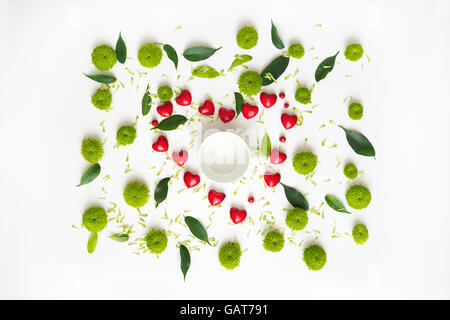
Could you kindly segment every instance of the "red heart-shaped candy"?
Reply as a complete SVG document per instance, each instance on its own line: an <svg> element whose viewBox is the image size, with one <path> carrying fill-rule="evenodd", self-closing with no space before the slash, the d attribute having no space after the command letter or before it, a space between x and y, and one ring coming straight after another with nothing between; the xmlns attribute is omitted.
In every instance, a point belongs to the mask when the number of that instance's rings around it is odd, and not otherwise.
<svg viewBox="0 0 450 320"><path fill-rule="evenodd" d="M279 164L283 163L286 159L287 158L286 154L283 153L278 150L280 149L275 148L271 150L270 157L270 162L273 164Z"/></svg>
<svg viewBox="0 0 450 320"><path fill-rule="evenodd" d="M190 105L192 101L192 97L190 92L187 90L183 90L180 94L175 100L177 104L182 106L186 106Z"/></svg>
<svg viewBox="0 0 450 320"><path fill-rule="evenodd" d="M269 94L262 92L260 95L260 100L264 107L269 108L273 106L276 103L277 99L277 95L275 94Z"/></svg>
<svg viewBox="0 0 450 320"><path fill-rule="evenodd" d="M295 115L289 115L285 113L284 112L281 116L281 122L285 129L289 129L295 126L297 122L297 116Z"/></svg>
<svg viewBox="0 0 450 320"><path fill-rule="evenodd" d="M242 210L232 207L230 210L230 217L233 222L233 223L237 224L242 223L245 219L247 215L246 210L242 209Z"/></svg>
<svg viewBox="0 0 450 320"><path fill-rule="evenodd" d="M270 187L274 187L280 182L281 176L279 173L265 173L264 175L264 179L267 186Z"/></svg>
<svg viewBox="0 0 450 320"><path fill-rule="evenodd" d="M154 150L158 152L164 152L168 150L169 144L167 138L164 136L159 136L156 142L152 144L153 151Z"/></svg>
<svg viewBox="0 0 450 320"><path fill-rule="evenodd" d="M177 153L178 152L173 152L172 154L172 158L175 163L180 166L182 166L187 162L188 158L188 153L186 150L182 150Z"/></svg>
<svg viewBox="0 0 450 320"><path fill-rule="evenodd" d="M248 104L249 103L244 103L242 106L242 113L245 118L248 119L255 117L258 113L258 109L259 110L257 106Z"/></svg>
<svg viewBox="0 0 450 320"><path fill-rule="evenodd" d="M161 105L157 107L157 113L164 117L169 117L172 115L173 111L173 105L170 101L166 101Z"/></svg>
<svg viewBox="0 0 450 320"><path fill-rule="evenodd" d="M225 193L218 192L212 189L212 190L209 191L208 195L208 199L211 205L214 206L218 205L221 203L222 203L226 196Z"/></svg>
<svg viewBox="0 0 450 320"><path fill-rule="evenodd" d="M185 183L188 188L190 188L194 187L199 184L200 180L200 176L198 175L192 174L191 172L187 171L186 171L183 178Z"/></svg>
<svg viewBox="0 0 450 320"><path fill-rule="evenodd" d="M213 102L210 100L206 100L198 109L200 114L207 116L212 115L214 114L215 110L215 108Z"/></svg>
<svg viewBox="0 0 450 320"><path fill-rule="evenodd" d="M231 121L235 116L235 111L232 109L227 109L223 107L222 106L219 110L219 117L223 123L227 123Z"/></svg>

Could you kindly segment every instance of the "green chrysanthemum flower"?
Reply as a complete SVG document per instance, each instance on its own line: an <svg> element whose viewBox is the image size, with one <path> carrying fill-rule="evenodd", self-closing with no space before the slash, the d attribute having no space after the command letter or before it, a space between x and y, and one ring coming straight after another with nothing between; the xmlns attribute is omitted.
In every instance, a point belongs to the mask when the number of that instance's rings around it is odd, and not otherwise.
<svg viewBox="0 0 450 320"><path fill-rule="evenodd" d="M242 253L241 248L238 242L231 242L225 244L220 248L218 256L220 264L224 267L229 270L231 270L239 266Z"/></svg>
<svg viewBox="0 0 450 320"><path fill-rule="evenodd" d="M118 130L116 134L116 138L118 146L119 145L128 145L133 143L135 139L137 134L135 129L134 126L123 126L118 129Z"/></svg>
<svg viewBox="0 0 450 320"><path fill-rule="evenodd" d="M323 248L317 245L312 245L307 248L304 249L303 256L303 260L306 264L309 269L315 271L322 269L326 262L326 253Z"/></svg>
<svg viewBox="0 0 450 320"><path fill-rule="evenodd" d="M106 110L111 106L112 100L112 95L109 89L99 89L92 95L91 100L92 104L98 109L102 110Z"/></svg>
<svg viewBox="0 0 450 320"><path fill-rule="evenodd" d="M244 94L250 97L257 94L261 91L262 81L262 80L260 76L257 72L253 71L248 71L241 74L241 75L238 81L239 91Z"/></svg>
<svg viewBox="0 0 450 320"><path fill-rule="evenodd" d="M311 103L311 93L309 89L304 87L299 87L296 91L295 96L295 100L303 104L307 104Z"/></svg>
<svg viewBox="0 0 450 320"><path fill-rule="evenodd" d="M129 205L135 208L139 208L143 206L148 202L149 196L149 190L146 184L139 182L136 181L128 183L124 190L123 194L125 202Z"/></svg>
<svg viewBox="0 0 450 320"><path fill-rule="evenodd" d="M361 209L366 208L369 204L371 200L371 193L369 189L361 185L355 185L351 187L347 191L346 195L346 199L350 207L354 208L355 209Z"/></svg>
<svg viewBox="0 0 450 320"><path fill-rule="evenodd" d="M266 234L266 235L263 241L263 246L265 250L273 252L277 252L281 251L284 246L284 242L285 242L283 235L283 234L278 231L271 231Z"/></svg>
<svg viewBox="0 0 450 320"><path fill-rule="evenodd" d="M364 52L364 51L361 45L356 43L354 44L352 44L348 45L344 53L346 58L347 59L351 61L355 61L359 60L362 56Z"/></svg>
<svg viewBox="0 0 450 320"><path fill-rule="evenodd" d="M343 170L345 176L350 179L354 179L357 177L358 173L357 167L352 163L347 163L344 168L344 172Z"/></svg>
<svg viewBox="0 0 450 320"><path fill-rule="evenodd" d="M360 103L356 103L354 102L350 104L348 108L348 114L350 118L354 120L358 120L362 118L363 114L363 107Z"/></svg>
<svg viewBox="0 0 450 320"><path fill-rule="evenodd" d="M308 222L308 217L304 209L300 208L294 208L289 210L287 215L286 218L286 225L293 230L303 230L306 226Z"/></svg>
<svg viewBox="0 0 450 320"><path fill-rule="evenodd" d="M317 164L317 157L314 153L307 151L303 152L301 152L296 154L293 159L293 166L295 171L300 174L306 175L310 173L316 168Z"/></svg>
<svg viewBox="0 0 450 320"><path fill-rule="evenodd" d="M354 240L356 244L361 245L365 243L368 240L369 236L368 230L366 226L362 224L356 224L353 229L352 231L352 235Z"/></svg>
<svg viewBox="0 0 450 320"><path fill-rule="evenodd" d="M82 219L82 223L83 225L88 231L93 232L99 232L105 228L107 224L107 216L106 212L103 208L99 207L91 207L84 212Z"/></svg>
<svg viewBox="0 0 450 320"><path fill-rule="evenodd" d="M166 85L159 87L157 92L158 96L158 97L162 102L169 101L172 99L173 95L173 89Z"/></svg>
<svg viewBox="0 0 450 320"><path fill-rule="evenodd" d="M158 254L162 253L166 248L168 243L168 239L166 234L164 231L160 230L152 230L146 234L145 240L147 247L151 253Z"/></svg>
<svg viewBox="0 0 450 320"><path fill-rule="evenodd" d="M101 142L99 140L91 138L87 138L82 141L81 152L81 153L85 160L91 163L97 163L102 157L104 153L103 146Z"/></svg>
<svg viewBox="0 0 450 320"><path fill-rule="evenodd" d="M93 49L91 56L92 62L97 69L105 71L110 69L115 65L117 61L117 57L115 52L113 48L107 45L100 45Z"/></svg>
<svg viewBox="0 0 450 320"><path fill-rule="evenodd" d="M293 44L288 48L288 52L289 56L294 58L299 59L303 57L305 52L305 51L302 45L300 44Z"/></svg>
<svg viewBox="0 0 450 320"><path fill-rule="evenodd" d="M159 46L155 43L146 43L141 46L138 52L138 59L141 65L148 68L153 68L159 65L161 61L162 57L162 51Z"/></svg>
<svg viewBox="0 0 450 320"><path fill-rule="evenodd" d="M253 27L248 26L244 26L244 27L240 29L236 36L236 40L239 47L243 49L250 49L256 46L258 39L258 34L255 28Z"/></svg>

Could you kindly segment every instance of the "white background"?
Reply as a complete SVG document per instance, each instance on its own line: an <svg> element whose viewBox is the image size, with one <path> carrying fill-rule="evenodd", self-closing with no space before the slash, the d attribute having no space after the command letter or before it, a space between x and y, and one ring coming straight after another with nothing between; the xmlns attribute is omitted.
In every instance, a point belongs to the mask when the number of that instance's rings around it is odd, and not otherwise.
<svg viewBox="0 0 450 320"><path fill-rule="evenodd" d="M2 1L0 5L1 117L0 298L129 298L160 299L181 298L264 299L361 298L450 298L449 168L450 108L448 35L450 16L450 1L25 1ZM355 162L367 175L357 180L372 190L373 200L367 209L350 216L337 214L326 207L324 219L311 214L308 228L322 231L317 242L326 249L328 262L321 272L308 271L302 261L298 243L304 238L302 248L312 240L312 235L297 233L295 246L287 242L282 252L274 254L262 250L258 224L247 238L249 227L228 225L228 210L231 205L245 208L255 221L266 208L275 214L278 229L284 227L282 208L290 208L279 186L274 193L265 189L259 178L254 185L241 186L237 195L232 195L237 185L217 186L201 178L210 187L226 190L228 196L222 208L217 209L209 232L221 243L237 238L245 249L239 269L229 272L218 265L216 247L200 246L201 250L192 252L192 265L184 284L179 267L179 258L175 240L171 237L167 250L158 258L149 254L135 256L131 247L105 237L116 230L109 228L101 233L96 252L91 256L86 253L87 231L71 228L80 225L83 211L93 203L109 208L100 187L108 192L107 198L117 203L131 223L138 214L124 203L121 196L124 185L133 178L145 180L153 193L157 176L148 167L161 164L165 156L152 153L150 144L156 136L147 129L156 112L138 120L138 138L132 147L113 149L115 132L122 123L133 123L140 110L140 98L147 82L155 89L162 82L190 88L196 104L204 100L207 94L233 108L232 94L240 71L216 80L188 80L191 63L181 57L181 51L195 43L224 47L205 62L219 69L228 67L236 53L246 53L235 45L235 33L244 24L254 25L259 33L258 46L248 52L255 58L247 65L258 72L279 53L270 42L270 19L276 22L280 35L286 44L300 41L308 51L303 59L291 62L286 74L301 70L295 78L310 88L314 82L314 69L321 60L354 41L361 42L372 62L349 63L340 54L334 71L313 90L313 104L320 104L311 115L305 115L305 124L286 133L287 141L283 148L289 160L279 168L283 181L307 193L311 205L318 207L327 192L344 197L347 185L336 159ZM94 109L89 98L98 86L81 74L95 71L90 62L90 51L98 44L114 45L120 30L128 46L128 56L135 58L140 45L148 40L172 44L179 53L180 84L171 62L164 55L162 64L142 80L138 93L120 63L112 70L128 86L114 95L113 111L107 113ZM172 218L186 210L206 224L212 210L202 198L207 193L176 192L183 184L175 180L167 201L154 211L152 199L142 210L149 214L148 229L137 228L139 235L153 227L168 227L160 218L165 207ZM100 179L82 188L74 188L87 165L80 155L80 144L84 136L107 137L101 175L110 174L111 180L104 183ZM377 151L376 160L355 155L348 146L342 132L331 125L318 132L318 127L329 120L359 130L371 139ZM306 136L309 148L318 154L320 164L314 178L320 185L316 187L293 172L290 163L293 155L302 148ZM266 112L264 120L274 142L283 131L279 119L282 101ZM357 221L368 225L370 239L366 245L357 247L345 234ZM363 120L356 122L348 119L343 101L348 95L360 100L365 107ZM292 105L296 82L281 80L266 89L270 92L284 91ZM186 146L189 138L173 133L170 151ZM264 201L250 205L245 201L249 193L270 199L270 206L261 208ZM259 125L241 118L230 127L250 127ZM127 151L130 155L131 173L124 174ZM335 219L340 238L330 238ZM161 176L173 174L170 161ZM198 166L193 161L188 168L198 173ZM320 183L328 178L345 183ZM106 135L98 124L105 119ZM131 59L127 63L134 70L138 68ZM319 145L327 137L326 147ZM327 149L335 142L338 148Z"/></svg>

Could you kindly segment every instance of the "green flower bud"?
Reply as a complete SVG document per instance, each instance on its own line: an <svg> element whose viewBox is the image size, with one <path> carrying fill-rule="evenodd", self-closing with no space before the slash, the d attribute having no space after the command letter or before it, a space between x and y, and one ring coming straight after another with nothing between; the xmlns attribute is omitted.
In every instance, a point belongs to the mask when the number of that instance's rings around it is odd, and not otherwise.
<svg viewBox="0 0 450 320"><path fill-rule="evenodd" d="M88 231L93 232L99 232L104 229L107 225L107 215L104 209L100 207L91 207L84 212L82 219L82 223L83 225Z"/></svg>
<svg viewBox="0 0 450 320"><path fill-rule="evenodd" d="M161 61L162 57L162 51L159 46L155 43L146 43L141 46L138 52L138 59L141 65L148 68L153 68L159 65Z"/></svg>
<svg viewBox="0 0 450 320"><path fill-rule="evenodd" d="M255 28L254 27L244 26L244 27L240 29L236 36L236 40L239 47L243 49L250 49L256 46L258 39L258 34Z"/></svg>
<svg viewBox="0 0 450 320"><path fill-rule="evenodd" d="M293 166L295 171L300 174L306 175L310 173L316 168L317 164L317 157L314 153L305 151L306 152L301 152L296 154L293 159Z"/></svg>
<svg viewBox="0 0 450 320"><path fill-rule="evenodd" d="M322 269L326 262L326 253L323 248L317 245L312 245L307 248L304 249L303 256L303 260L306 264L309 269L315 271Z"/></svg>
<svg viewBox="0 0 450 320"><path fill-rule="evenodd" d="M224 267L229 270L231 270L239 266L242 253L241 248L238 242L230 242L225 244L220 248L218 256L220 264Z"/></svg>
<svg viewBox="0 0 450 320"><path fill-rule="evenodd" d="M93 49L91 56L92 62L97 69L104 71L111 69L116 63L117 61L117 57L115 52L113 48L107 45L100 45Z"/></svg>
<svg viewBox="0 0 450 320"><path fill-rule="evenodd" d="M102 144L99 140L90 138L87 138L82 141L81 152L81 153L85 160L91 163L97 163L102 157L104 153Z"/></svg>

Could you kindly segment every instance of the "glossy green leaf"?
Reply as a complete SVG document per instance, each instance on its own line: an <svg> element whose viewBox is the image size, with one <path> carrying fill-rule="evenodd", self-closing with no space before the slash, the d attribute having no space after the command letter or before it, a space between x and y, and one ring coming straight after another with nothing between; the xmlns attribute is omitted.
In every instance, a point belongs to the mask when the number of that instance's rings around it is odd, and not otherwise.
<svg viewBox="0 0 450 320"><path fill-rule="evenodd" d="M344 131L346 135L346 138L349 144L354 151L358 154L365 156L375 156L375 150L373 146L369 140L362 134L358 132L344 128L344 127L340 126Z"/></svg>
<svg viewBox="0 0 450 320"><path fill-rule="evenodd" d="M282 49L285 47L284 44L280 38L278 34L277 28L276 27L273 22L272 20L271 22L272 25L271 30L271 36L272 42L276 48L281 50Z"/></svg>
<svg viewBox="0 0 450 320"><path fill-rule="evenodd" d="M203 46L196 46L187 49L184 51L183 56L188 60L192 62L195 62L204 60L210 57L217 51L221 49L221 47L215 49Z"/></svg>
<svg viewBox="0 0 450 320"><path fill-rule="evenodd" d="M235 55L235 58L230 67L229 70L245 63L253 59L252 56L244 54L245 55Z"/></svg>
<svg viewBox="0 0 450 320"><path fill-rule="evenodd" d="M127 49L124 41L121 36L121 32L119 35L119 37L116 43L115 51L117 56L117 60L121 63L125 63L127 56Z"/></svg>
<svg viewBox="0 0 450 320"><path fill-rule="evenodd" d="M309 204L305 197L299 192L295 189L282 183L281 184L284 188L286 198L293 207L300 208L307 210L309 209Z"/></svg>
<svg viewBox="0 0 450 320"><path fill-rule="evenodd" d="M78 184L77 187L87 184L91 182L100 174L101 168L99 164L98 163L96 163L92 165L84 172L80 180L79 186Z"/></svg>
<svg viewBox="0 0 450 320"><path fill-rule="evenodd" d="M234 92L235 99L236 111L236 119L238 116L242 111L242 106L244 102L244 99L241 93L237 92Z"/></svg>
<svg viewBox="0 0 450 320"><path fill-rule="evenodd" d="M263 155L267 158L269 158L271 151L271 142L270 138L267 133L266 131L265 134L261 142L261 151Z"/></svg>
<svg viewBox="0 0 450 320"><path fill-rule="evenodd" d="M220 75L218 71L213 68L206 65L201 65L192 70L192 75L196 77L205 78L215 78L219 76Z"/></svg>
<svg viewBox="0 0 450 320"><path fill-rule="evenodd" d="M98 240L98 236L96 232L92 232L89 237L87 245L87 250L89 254L91 254L95 251L97 244Z"/></svg>
<svg viewBox="0 0 450 320"><path fill-rule="evenodd" d="M160 122L157 126L153 127L152 130L155 129L159 129L164 131L168 131L177 129L179 126L184 124L187 120L186 116L180 115L173 115L170 117L166 118Z"/></svg>
<svg viewBox="0 0 450 320"><path fill-rule="evenodd" d="M184 281L186 279L186 275L190 267L191 261L190 255L189 251L186 246L182 245L180 245L180 255L181 261L180 266L184 277Z"/></svg>
<svg viewBox="0 0 450 320"><path fill-rule="evenodd" d="M190 230L194 236L201 240L206 242L211 245L208 239L208 235L206 230L203 226L198 220L191 216L185 216L185 221Z"/></svg>
<svg viewBox="0 0 450 320"><path fill-rule="evenodd" d="M149 91L149 85L147 85L147 88L142 98L141 104L143 117L144 116L146 115L150 112L151 106L152 98Z"/></svg>
<svg viewBox="0 0 450 320"><path fill-rule="evenodd" d="M345 207L340 200L335 197L331 195L326 195L325 198L325 200L329 206L337 212L346 213L350 214L351 213L347 211Z"/></svg>
<svg viewBox="0 0 450 320"><path fill-rule="evenodd" d="M101 74L93 75L89 75L85 74L85 76L97 82L102 83L109 84L113 83L117 80L114 76Z"/></svg>
<svg viewBox="0 0 450 320"><path fill-rule="evenodd" d="M127 234L114 234L108 237L118 242L125 242L129 240L129 235Z"/></svg>
<svg viewBox="0 0 450 320"><path fill-rule="evenodd" d="M165 44L163 47L163 48L166 53L168 57L174 64L176 69L177 69L178 63L178 56L176 51L171 45Z"/></svg>
<svg viewBox="0 0 450 320"><path fill-rule="evenodd" d="M262 80L262 86L266 86L271 84L272 83L282 75L286 69L289 63L289 57L279 56L272 61L262 72L260 76L261 76Z"/></svg>
<svg viewBox="0 0 450 320"><path fill-rule="evenodd" d="M158 205L166 199L168 191L168 182L170 181L170 177L167 177L163 179L159 181L159 182L155 189L154 194L154 198L156 203L156 207L158 207Z"/></svg>
<svg viewBox="0 0 450 320"><path fill-rule="evenodd" d="M318 82L326 77L328 73L329 73L333 70L335 63L336 58L339 52L339 50L335 55L327 58L320 63L316 70L315 74L315 78L317 82Z"/></svg>

